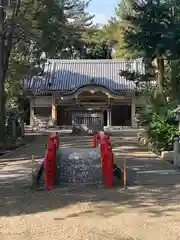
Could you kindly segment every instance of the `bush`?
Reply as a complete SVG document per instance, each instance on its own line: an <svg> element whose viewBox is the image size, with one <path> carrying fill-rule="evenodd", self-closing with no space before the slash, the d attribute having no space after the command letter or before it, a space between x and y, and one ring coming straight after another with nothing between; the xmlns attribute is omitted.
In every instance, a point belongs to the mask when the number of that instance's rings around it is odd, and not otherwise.
<svg viewBox="0 0 180 240"><path fill-rule="evenodd" d="M153 114L152 117L150 124L147 127L147 135L149 139L150 145L152 146L152 150L158 153L159 153L162 151L168 151L173 150L174 139L178 136L178 129L177 125L171 124L172 119L170 119L166 116L156 115L158 114Z"/></svg>
<svg viewBox="0 0 180 240"><path fill-rule="evenodd" d="M156 111L155 109L153 105L154 104L148 104L144 106L139 115L139 119L141 123L145 128L147 137L148 137L149 141L149 145L151 146L151 150L157 153L159 153L162 151L168 151L173 150L173 146L175 138L178 136L178 124L175 117L172 112L172 111L175 107L173 103L165 104L158 107L156 106Z"/></svg>

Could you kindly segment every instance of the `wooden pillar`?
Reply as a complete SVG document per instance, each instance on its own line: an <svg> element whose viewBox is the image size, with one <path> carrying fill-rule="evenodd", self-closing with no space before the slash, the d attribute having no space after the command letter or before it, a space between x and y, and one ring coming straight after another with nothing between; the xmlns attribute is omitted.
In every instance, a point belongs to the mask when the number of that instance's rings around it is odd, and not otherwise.
<svg viewBox="0 0 180 240"><path fill-rule="evenodd" d="M112 126L112 108L110 108L109 111L109 125Z"/></svg>
<svg viewBox="0 0 180 240"><path fill-rule="evenodd" d="M112 121L111 116L112 118L111 112L111 108L108 108L107 111L107 126L111 126L112 125Z"/></svg>
<svg viewBox="0 0 180 240"><path fill-rule="evenodd" d="M34 119L35 121L34 114L34 104L33 99L30 99L30 126L33 126L34 124Z"/></svg>
<svg viewBox="0 0 180 240"><path fill-rule="evenodd" d="M52 119L53 125L56 125L57 123L57 107L56 102L54 97L52 100Z"/></svg>
<svg viewBox="0 0 180 240"><path fill-rule="evenodd" d="M108 105L107 114L107 126L111 126L112 124L112 117L111 110L112 112L111 104L111 100L109 97L108 101Z"/></svg>
<svg viewBox="0 0 180 240"><path fill-rule="evenodd" d="M136 106L134 102L132 100L131 109L131 125L132 127L136 127L137 123L136 125L135 113L136 114L135 110L136 112Z"/></svg>

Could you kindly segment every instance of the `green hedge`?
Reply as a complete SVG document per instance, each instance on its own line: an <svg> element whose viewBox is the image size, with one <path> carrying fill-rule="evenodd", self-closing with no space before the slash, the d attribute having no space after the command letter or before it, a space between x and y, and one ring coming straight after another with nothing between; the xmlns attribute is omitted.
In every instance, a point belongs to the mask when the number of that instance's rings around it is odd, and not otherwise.
<svg viewBox="0 0 180 240"><path fill-rule="evenodd" d="M147 127L147 134L152 150L158 153L159 153L162 151L169 151L173 150L174 139L178 136L178 129L177 125L171 124L169 118L165 117L155 114L153 114L152 119L150 123Z"/></svg>
<svg viewBox="0 0 180 240"><path fill-rule="evenodd" d="M160 107L158 112L155 112L153 106L151 105L146 105L139 115L140 121L145 128L147 137L148 137L151 150L152 150L157 153L161 153L161 151L169 151L173 150L173 146L175 138L178 136L178 124L175 117L172 112L174 108L171 104L163 106Z"/></svg>

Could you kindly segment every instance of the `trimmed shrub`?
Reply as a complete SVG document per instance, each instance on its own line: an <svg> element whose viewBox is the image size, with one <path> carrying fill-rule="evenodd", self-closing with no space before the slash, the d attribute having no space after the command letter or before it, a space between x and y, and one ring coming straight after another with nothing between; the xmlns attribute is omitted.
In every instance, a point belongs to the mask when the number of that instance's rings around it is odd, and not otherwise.
<svg viewBox="0 0 180 240"><path fill-rule="evenodd" d="M159 154L163 151L169 151L173 150L173 146L175 138L178 136L178 124L175 117L172 112L173 108L174 110L173 104L164 105L159 107L158 111L154 111L154 106L149 104L144 107L139 114L139 119L141 123L145 128L147 137L148 137L149 142L149 146L151 146L151 150Z"/></svg>

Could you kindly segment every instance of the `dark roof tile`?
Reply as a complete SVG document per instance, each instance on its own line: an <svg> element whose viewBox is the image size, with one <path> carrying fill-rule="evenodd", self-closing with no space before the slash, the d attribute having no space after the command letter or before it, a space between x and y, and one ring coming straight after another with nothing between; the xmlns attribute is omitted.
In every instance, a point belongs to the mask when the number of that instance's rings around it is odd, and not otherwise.
<svg viewBox="0 0 180 240"><path fill-rule="evenodd" d="M145 73L144 65L142 59L132 61L120 60L49 60L45 68L45 73L44 77L34 77L26 81L26 88L31 89L34 93L39 94L48 90L53 91L71 91L89 83L93 80L93 83L103 85L111 90L120 91L133 91L135 88L135 84L131 81L126 80L125 78L119 75L120 70L126 70L128 65L130 71L137 71L141 73Z"/></svg>

